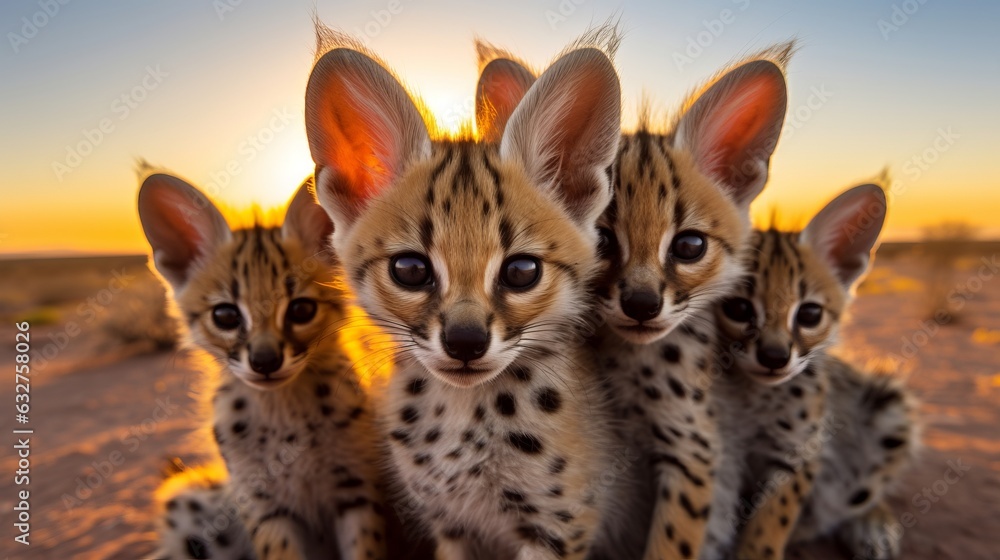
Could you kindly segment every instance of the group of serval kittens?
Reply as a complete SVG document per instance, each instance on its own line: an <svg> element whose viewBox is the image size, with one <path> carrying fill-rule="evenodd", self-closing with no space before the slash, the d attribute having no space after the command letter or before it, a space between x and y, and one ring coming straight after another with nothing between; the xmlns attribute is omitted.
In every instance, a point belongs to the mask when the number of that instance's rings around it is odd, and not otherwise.
<svg viewBox="0 0 1000 560"><path fill-rule="evenodd" d="M829 354L855 286L866 272L886 214L886 196L874 183L853 187L833 199L799 231L750 230L749 205L764 188L787 108L785 69L794 45L780 44L736 62L696 90L662 131L645 118L633 133L621 129L621 91L613 57L619 37L616 28L600 28L572 44L544 71L536 72L507 52L481 42L474 134L434 134L416 101L383 62L352 41L318 24L319 50L305 93L305 125L316 172L294 194L281 225L233 228L203 193L179 178L160 172L145 174L137 204L155 268L168 286L189 343L215 360L208 377L212 430L228 476L189 470L163 483L157 558L296 559L743 559L783 558L788 543L834 535L854 558L895 559L901 547L884 497L920 444L913 398L894 376L859 369ZM367 361L392 362L392 374L371 380L345 349L361 320L377 327L383 342L367 345Z"/></svg>

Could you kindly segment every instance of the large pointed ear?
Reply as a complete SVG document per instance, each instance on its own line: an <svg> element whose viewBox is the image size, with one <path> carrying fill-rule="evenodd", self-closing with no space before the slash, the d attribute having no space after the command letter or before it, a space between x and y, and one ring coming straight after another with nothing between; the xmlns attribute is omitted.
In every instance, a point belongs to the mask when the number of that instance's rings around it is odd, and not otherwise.
<svg viewBox="0 0 1000 560"><path fill-rule="evenodd" d="M479 137L490 143L498 142L501 138L509 118L536 79L533 73L520 63L510 59L498 58L489 62L482 70L477 87L475 101L476 124Z"/></svg>
<svg viewBox="0 0 1000 560"><path fill-rule="evenodd" d="M621 96L618 76L610 60L599 49L583 48L571 52L558 59L531 87L510 118L501 140L500 153L503 158L518 161L525 167L529 179L561 200L571 215L582 224L593 225L610 200L611 192L610 180L620 138Z"/></svg>
<svg viewBox="0 0 1000 560"><path fill-rule="evenodd" d="M681 116L674 134L675 147L689 150L695 163L702 172L719 182L724 189L740 206L747 208L764 187L768 176L769 161L779 138L787 105L787 94L784 73L778 65L768 60L755 60L741 65L723 75L698 97Z"/></svg>
<svg viewBox="0 0 1000 560"><path fill-rule="evenodd" d="M378 62L359 52L345 48L329 51L316 62L307 85L305 104L306 130L311 153L316 166L317 199L330 215L338 231L349 229L371 199L393 183L409 161L430 154L430 140L426 126L416 106L400 83Z"/></svg>
<svg viewBox="0 0 1000 560"><path fill-rule="evenodd" d="M801 240L811 245L818 255L832 267L844 287L850 289L867 269L886 216L887 203L884 191L875 184L865 184L847 190L829 203L812 219L802 233Z"/></svg>
<svg viewBox="0 0 1000 560"><path fill-rule="evenodd" d="M187 281L194 266L220 244L230 240L232 233L224 217L202 192L179 178L165 174L158 173L148 176L143 182L138 193L138 212L145 235L152 249L154 267L176 289L182 287Z"/></svg>
<svg viewBox="0 0 1000 560"><path fill-rule="evenodd" d="M282 234L284 238L295 238L300 242L307 255L322 258L327 258L333 253L329 246L331 236L333 232L333 225L329 217L317 201L314 192L314 180L310 178L302 184L293 196L288 206L282 226Z"/></svg>

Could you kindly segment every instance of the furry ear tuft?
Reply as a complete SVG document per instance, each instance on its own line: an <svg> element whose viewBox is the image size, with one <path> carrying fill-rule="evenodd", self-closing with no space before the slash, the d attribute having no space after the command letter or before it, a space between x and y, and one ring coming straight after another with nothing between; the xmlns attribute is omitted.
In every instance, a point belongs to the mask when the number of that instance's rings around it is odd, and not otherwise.
<svg viewBox="0 0 1000 560"><path fill-rule="evenodd" d="M310 177L298 189L289 203L282 226L282 235L286 238L294 238L299 241L308 255L313 257L322 258L328 257L331 252L329 248L330 238L333 232L333 225L329 217L317 201L314 192L314 180Z"/></svg>
<svg viewBox="0 0 1000 560"><path fill-rule="evenodd" d="M559 59L537 79L510 117L500 143L500 157L517 160L524 166L529 179L561 200L570 215L580 223L591 227L611 199L611 171L616 157L620 134L621 93L617 74L610 60L599 49L585 48L570 52Z"/></svg>
<svg viewBox="0 0 1000 560"><path fill-rule="evenodd" d="M475 101L476 124L479 137L488 143L498 142L501 138L508 120L535 80L534 74L520 62L507 58L496 58L483 66L477 87Z"/></svg>
<svg viewBox="0 0 1000 560"><path fill-rule="evenodd" d="M224 217L205 195L185 181L170 175L157 173L147 177L141 185L138 196L138 211L143 230L152 249L154 266L175 289L183 286L187 281L191 271L198 262L220 244L230 240L232 233Z"/></svg>
<svg viewBox="0 0 1000 560"><path fill-rule="evenodd" d="M681 116L675 129L674 142L675 147L689 150L700 170L717 181L732 199L743 208L748 208L753 199L761 192L767 180L769 161L779 138L787 106L787 93L783 68L771 60L753 60L740 65L724 74L699 95Z"/></svg>
<svg viewBox="0 0 1000 560"><path fill-rule="evenodd" d="M813 218L802 232L801 240L811 245L818 255L833 268L837 277L845 288L850 290L867 270L886 216L887 203L884 191L875 184L865 184L847 190L830 202Z"/></svg>
<svg viewBox="0 0 1000 560"><path fill-rule="evenodd" d="M318 200L330 215L338 232L348 230L373 197L389 187L411 160L429 155L430 140L427 128L415 104L398 80L375 60L360 52L345 48L337 48L321 56L314 67L307 84L305 110L306 129L311 154L317 166L315 178Z"/></svg>

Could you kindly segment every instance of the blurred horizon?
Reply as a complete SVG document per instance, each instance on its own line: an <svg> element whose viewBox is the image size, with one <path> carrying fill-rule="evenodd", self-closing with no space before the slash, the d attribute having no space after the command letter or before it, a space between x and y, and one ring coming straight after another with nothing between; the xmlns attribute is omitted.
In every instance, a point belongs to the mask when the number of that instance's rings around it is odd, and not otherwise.
<svg viewBox="0 0 1000 560"><path fill-rule="evenodd" d="M661 113L676 108L688 92L734 59L775 43L798 37L799 49L789 66L789 110L766 190L754 206L755 222L764 222L776 207L786 228L801 224L841 190L875 178L887 167L894 176L885 241L920 240L924 230L945 222L968 224L983 239L1000 239L1000 166L990 152L1000 113L991 106L1000 87L1000 37L994 32L1000 4L968 0L944 4L925 0L829 1L803 5L790 0L762 3L752 0L686 1L523 0L475 5L450 1L376 0L353 3L304 1L264 5L232 0L141 5L117 0L97 5L39 0L0 5L7 46L0 47L0 64L9 80L0 91L0 108L7 131L0 145L4 160L0 168L0 257L146 253L147 249L135 212L136 161L141 158L190 180L224 208L280 207L312 169L302 121L303 95L313 56L312 11L329 25L355 35L390 64L412 90L422 97L445 130L471 120L477 65L473 41L477 36L513 51L535 67L544 67L562 47L593 25L618 14L625 36L616 61L623 82L625 127L631 126L644 94Z"/></svg>

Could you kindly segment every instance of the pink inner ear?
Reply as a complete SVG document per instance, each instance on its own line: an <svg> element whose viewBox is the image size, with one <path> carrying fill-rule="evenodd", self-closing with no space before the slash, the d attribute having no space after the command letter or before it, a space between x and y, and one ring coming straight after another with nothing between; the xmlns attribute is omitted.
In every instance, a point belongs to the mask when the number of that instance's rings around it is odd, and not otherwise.
<svg viewBox="0 0 1000 560"><path fill-rule="evenodd" d="M391 153L378 154L375 150L389 150L399 139L387 138L390 128L387 117L372 106L373 101L365 95L365 90L350 79L332 79L327 85L325 97L331 101L325 109L314 113L312 118L319 120L321 124L317 129L323 131L324 163L333 167L340 179L342 188L352 188L354 197L367 199L375 195L378 188L392 172L386 167L386 161L393 161L397 154Z"/></svg>
<svg viewBox="0 0 1000 560"><path fill-rule="evenodd" d="M140 200L143 207L139 210L154 218L144 222L144 227L159 266L183 276L190 265L200 254L207 242L206 237L213 234L206 230L211 225L205 223L204 207L198 209L196 201L180 190L157 185L145 191L145 198Z"/></svg>
<svg viewBox="0 0 1000 560"><path fill-rule="evenodd" d="M698 142L697 158L706 165L705 170L708 174L727 176L734 165L740 165L746 158L754 142L758 141L775 119L775 111L782 107L776 100L783 99L784 94L782 84L769 75L744 80L727 93L727 102L707 116L706 133Z"/></svg>
<svg viewBox="0 0 1000 560"><path fill-rule="evenodd" d="M500 139L507 121L530 87L534 80L529 71L513 61L499 59L491 62L483 71L477 93L477 125L480 135L488 141L496 141Z"/></svg>

